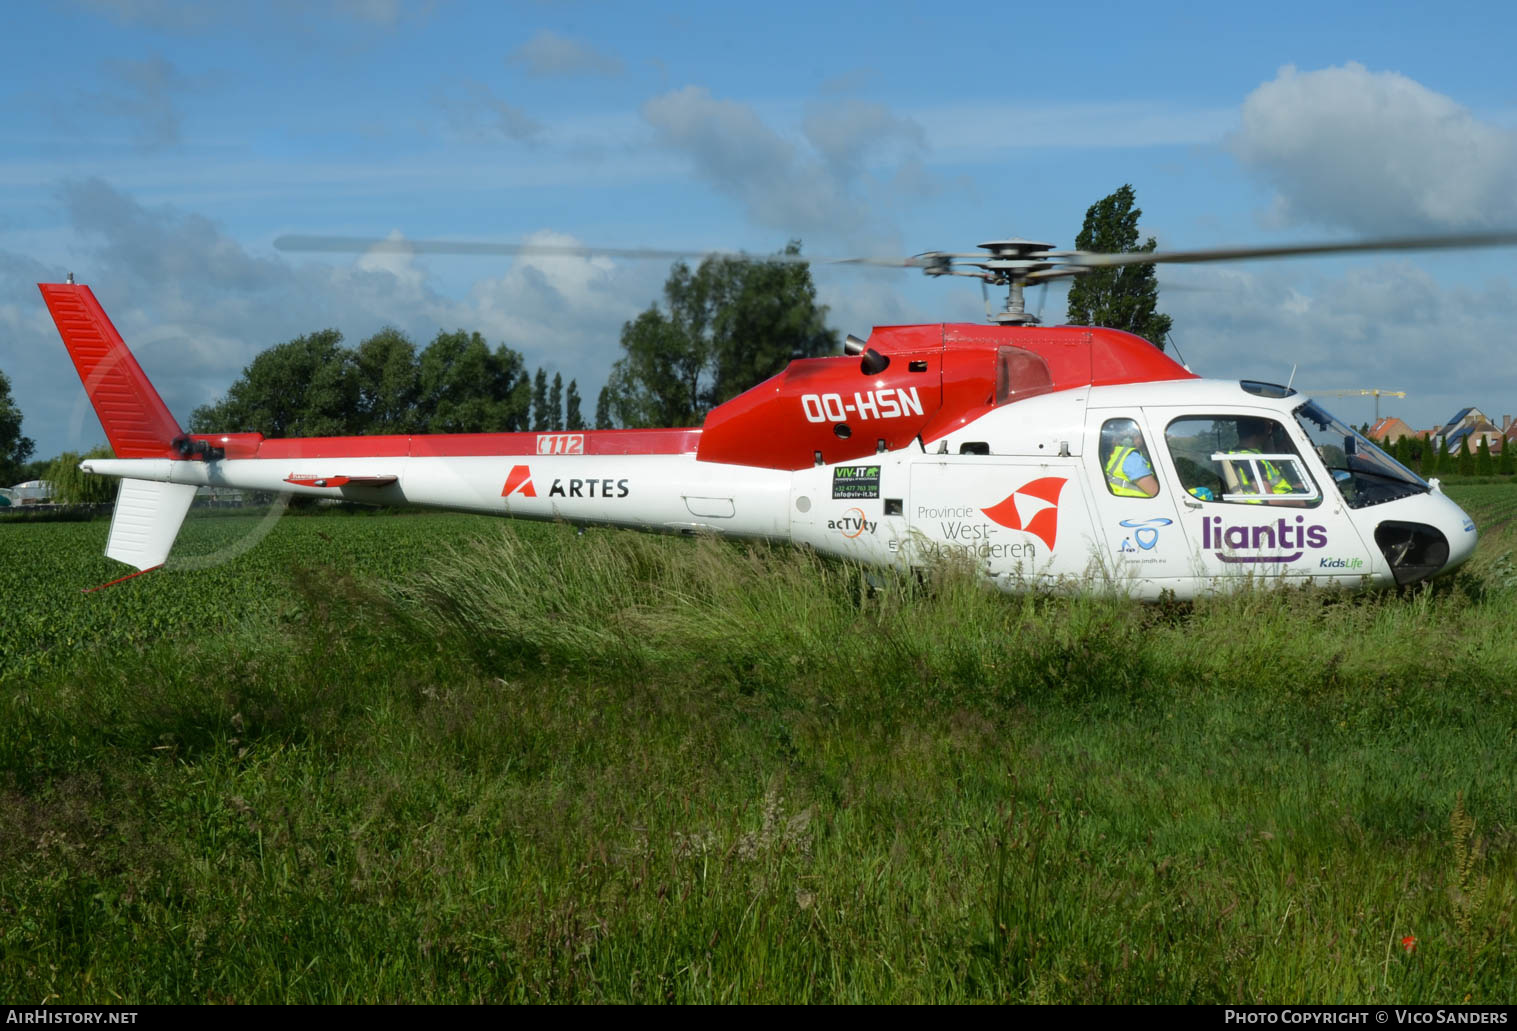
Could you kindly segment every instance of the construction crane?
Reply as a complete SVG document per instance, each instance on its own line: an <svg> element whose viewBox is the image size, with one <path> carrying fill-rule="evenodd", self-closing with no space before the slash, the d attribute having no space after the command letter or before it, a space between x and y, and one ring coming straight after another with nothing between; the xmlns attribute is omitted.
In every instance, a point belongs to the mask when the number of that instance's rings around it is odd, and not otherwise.
<svg viewBox="0 0 1517 1031"><path fill-rule="evenodd" d="M1374 396L1374 419L1372 425L1379 422L1380 417L1379 402L1381 396L1387 396L1399 398L1404 398L1408 395L1403 391L1384 390L1376 388L1367 389L1333 389L1306 391L1309 396L1333 396L1341 398L1355 396Z"/></svg>

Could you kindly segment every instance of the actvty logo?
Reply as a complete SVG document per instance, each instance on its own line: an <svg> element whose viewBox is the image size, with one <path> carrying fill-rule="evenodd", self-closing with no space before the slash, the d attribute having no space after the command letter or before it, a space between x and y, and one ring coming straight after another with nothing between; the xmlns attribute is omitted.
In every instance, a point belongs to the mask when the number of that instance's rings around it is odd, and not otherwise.
<svg viewBox="0 0 1517 1031"><path fill-rule="evenodd" d="M1057 533L1058 499L1068 479L1054 477L1044 477L1029 482L995 505L981 510L992 521L1007 528L1028 533L1042 540L1051 552L1054 548Z"/></svg>
<svg viewBox="0 0 1517 1031"><path fill-rule="evenodd" d="M1155 517L1146 519L1127 519L1120 521L1119 526L1133 531L1132 536L1124 536L1118 551L1129 553L1139 550L1148 551L1154 549L1158 542L1160 528L1171 525L1172 519L1161 517Z"/></svg>
<svg viewBox="0 0 1517 1031"><path fill-rule="evenodd" d="M866 519L865 514L862 509L855 507L847 510L840 518L829 520L828 525L829 529L840 531L844 537L851 539L857 538L866 532L873 534L879 522Z"/></svg>

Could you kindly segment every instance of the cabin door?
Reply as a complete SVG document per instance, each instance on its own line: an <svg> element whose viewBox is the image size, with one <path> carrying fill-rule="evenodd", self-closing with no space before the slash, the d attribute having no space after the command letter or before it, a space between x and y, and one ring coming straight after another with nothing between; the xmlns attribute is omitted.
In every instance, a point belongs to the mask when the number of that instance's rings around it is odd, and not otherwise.
<svg viewBox="0 0 1517 1031"><path fill-rule="evenodd" d="M1180 489L1155 456L1154 437L1141 409L1135 407L1089 409L1082 452L1091 489L1099 547L1098 563L1109 577L1135 596L1155 596L1168 585L1164 581L1194 575L1194 562L1178 512Z"/></svg>

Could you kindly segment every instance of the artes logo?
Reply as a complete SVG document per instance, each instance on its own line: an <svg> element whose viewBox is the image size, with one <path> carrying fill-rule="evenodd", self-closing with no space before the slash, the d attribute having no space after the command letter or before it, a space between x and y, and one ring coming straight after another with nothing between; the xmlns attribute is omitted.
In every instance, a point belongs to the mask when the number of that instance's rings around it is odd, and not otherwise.
<svg viewBox="0 0 1517 1031"><path fill-rule="evenodd" d="M505 497L515 494L519 494L525 497L537 497L531 478L530 468L526 465L517 465L512 468L505 482L501 496Z"/></svg>
<svg viewBox="0 0 1517 1031"><path fill-rule="evenodd" d="M982 510L984 515L999 525L1028 533L1041 539L1052 552L1054 548L1057 531L1058 500L1061 492L1068 481L1062 478L1046 477L1031 481L994 506Z"/></svg>

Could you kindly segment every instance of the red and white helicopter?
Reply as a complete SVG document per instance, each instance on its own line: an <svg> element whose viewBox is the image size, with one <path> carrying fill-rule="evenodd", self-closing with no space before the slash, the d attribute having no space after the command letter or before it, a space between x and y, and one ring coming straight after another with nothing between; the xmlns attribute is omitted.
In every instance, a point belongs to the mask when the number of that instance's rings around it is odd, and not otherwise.
<svg viewBox="0 0 1517 1031"><path fill-rule="evenodd" d="M1093 255L1020 240L986 242L978 255L935 252L885 263L1008 286L1007 304L991 323L877 327L866 341L849 336L844 355L794 361L784 371L711 411L700 428L273 439L254 433L186 434L167 409L88 287L72 283L39 285L117 457L84 461L84 471L122 478L105 554L145 571L165 562L198 487L214 486L678 533L707 533L792 542L865 563L912 568L949 556L971 561L1002 589L1098 589L1145 598L1190 597L1250 581L1384 588L1430 578L1460 566L1475 550L1476 525L1453 501L1318 405L1286 386L1199 378L1139 337L1105 328L1037 325L1022 303L1024 286L1102 266L1517 244L1517 232L1219 251ZM286 249L602 253L569 248L285 238Z"/></svg>

